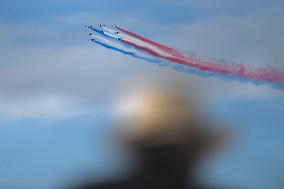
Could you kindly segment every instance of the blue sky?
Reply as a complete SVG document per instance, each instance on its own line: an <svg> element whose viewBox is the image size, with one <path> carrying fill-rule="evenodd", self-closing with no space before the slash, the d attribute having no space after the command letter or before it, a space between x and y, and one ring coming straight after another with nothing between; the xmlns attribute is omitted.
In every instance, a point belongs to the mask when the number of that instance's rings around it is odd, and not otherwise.
<svg viewBox="0 0 284 189"><path fill-rule="evenodd" d="M146 85L163 83L169 86L180 85L190 94L193 90L204 103L209 115L226 123L237 135L229 149L205 171L209 182L233 184L237 183L246 188L259 189L266 188L277 189L283 186L280 178L283 173L283 162L284 129L283 125L284 101L283 92L267 86L256 86L245 82L226 81L216 78L206 78L177 72L168 68L162 68L115 53L89 43L87 33L83 26L87 24L117 24L153 39L183 50L196 53L202 57L214 59L225 59L255 66L271 66L283 68L284 28L283 24L284 12L284 2L280 0L269 1L259 0L218 0L214 1L206 0L180 1L164 0L140 1L64 0L58 1L52 0L30 1L12 0L1 2L0 11L0 152L0 188L35 188L39 189L56 188L73 178L79 178L83 173L90 174L95 173L97 180L119 169L119 161L123 161L122 155L113 142L108 140L112 130L109 126L112 119L112 104L128 90L135 90Z"/></svg>

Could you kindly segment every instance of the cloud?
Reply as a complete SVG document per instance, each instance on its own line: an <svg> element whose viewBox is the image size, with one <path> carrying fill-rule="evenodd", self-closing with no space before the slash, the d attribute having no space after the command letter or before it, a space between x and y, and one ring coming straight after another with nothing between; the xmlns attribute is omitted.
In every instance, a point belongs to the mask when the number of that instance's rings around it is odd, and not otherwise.
<svg viewBox="0 0 284 189"><path fill-rule="evenodd" d="M38 118L51 119L62 118L78 116L86 114L88 112L83 111L77 107L77 108L70 106L75 103L70 103L66 97L63 98L59 96L54 96L54 94L50 95L46 94L47 95L38 96L31 98L15 98L12 103L8 98L2 97L0 99L0 108L1 116L5 116L7 118Z"/></svg>

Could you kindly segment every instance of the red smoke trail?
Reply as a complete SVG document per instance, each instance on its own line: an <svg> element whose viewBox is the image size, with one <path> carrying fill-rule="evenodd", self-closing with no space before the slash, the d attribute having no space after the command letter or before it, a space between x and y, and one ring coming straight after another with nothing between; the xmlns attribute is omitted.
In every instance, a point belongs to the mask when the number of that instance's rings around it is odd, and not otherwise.
<svg viewBox="0 0 284 189"><path fill-rule="evenodd" d="M180 64L186 65L206 72L216 73L220 73L231 76L257 81L261 81L277 83L284 83L284 72L282 69L281 71L275 70L270 69L260 68L254 70L244 66L245 65L237 64L232 64L228 65L222 64L217 64L213 62L208 61L204 61L197 59L185 59L177 57L166 56L162 55L155 51L147 47L138 45L134 43L127 40L122 40L123 42L136 48L144 51L156 57Z"/></svg>
<svg viewBox="0 0 284 189"><path fill-rule="evenodd" d="M136 38L144 42L154 46L165 52L166 52L176 57L183 58L185 58L183 54L177 50L173 48L165 46L166 45L160 44L158 43L143 37L139 35L132 32L126 30L117 26L116 27L117 29L132 37Z"/></svg>

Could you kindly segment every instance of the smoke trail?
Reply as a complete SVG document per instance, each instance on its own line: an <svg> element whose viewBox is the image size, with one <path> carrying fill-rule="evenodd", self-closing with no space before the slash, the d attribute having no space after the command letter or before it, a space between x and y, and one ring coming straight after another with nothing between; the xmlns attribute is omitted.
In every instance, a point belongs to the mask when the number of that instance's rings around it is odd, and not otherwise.
<svg viewBox="0 0 284 189"><path fill-rule="evenodd" d="M207 61L202 61L198 59L185 60L185 59L174 57L166 56L162 55L151 49L150 48L138 45L127 40L121 40L124 42L138 49L143 50L153 56L167 60L173 62L180 64L186 65L197 69L203 71L207 72L211 72L229 75L231 77L241 78L244 79L263 82L268 82L278 84L284 84L284 70L280 71L273 69L260 68L254 69L245 66L240 64L230 64L232 65L226 64L218 64L213 62Z"/></svg>
<svg viewBox="0 0 284 189"><path fill-rule="evenodd" d="M113 40L111 41L111 44L114 39L116 42L117 43L118 43L123 46L130 49L136 49L138 51L140 51L138 52L145 55L149 55L146 53L144 53L146 52L139 49L133 48L134 47L125 43L121 42L121 40L117 40L115 39L111 36L105 34L104 32L93 27L89 27L89 29L90 29L101 35L105 37L106 39L103 40L109 39ZM92 33L91 36L93 35ZM118 34L113 34L116 35Z"/></svg>
<svg viewBox="0 0 284 189"><path fill-rule="evenodd" d="M210 77L215 76L222 78L226 80L235 80L236 78L240 81L247 81L247 80L241 77L232 76L222 73L209 72L205 72L201 70L194 67L182 64L171 63L166 61L161 61L160 59L147 57L140 56L135 53L120 49L116 47L111 46L99 41L91 40L94 42L104 47L133 57L139 59L144 60L150 63L154 63L164 67L166 66L171 68L177 71L185 73L196 74L203 77ZM270 83L271 86L278 89L284 89L284 85L280 83L281 84L276 84ZM257 85L265 84L266 82L254 80L251 80L251 82Z"/></svg>
<svg viewBox="0 0 284 189"><path fill-rule="evenodd" d="M94 38L100 39L99 40L104 42L102 43L109 44L109 46L117 46L117 44L112 41L105 38L97 35L92 34L90 35ZM91 40L91 41L95 41L93 40L95 39Z"/></svg>
<svg viewBox="0 0 284 189"><path fill-rule="evenodd" d="M90 29L101 35L105 37L114 40L112 39L119 40L119 36L118 36L115 34L107 33L101 30L99 30L93 27L89 27L89 29Z"/></svg>
<svg viewBox="0 0 284 189"><path fill-rule="evenodd" d="M125 54L133 57L139 59L147 61L151 63L155 63L162 64L162 63L159 59L147 57L144 57L136 54L136 53L124 50L121 49L113 46L108 45L102 42L95 40L91 40L91 41L96 43L108 49L109 49Z"/></svg>
<svg viewBox="0 0 284 189"><path fill-rule="evenodd" d="M117 26L114 28L116 28L120 31L125 33L126 34L130 36L138 39L144 42L154 46L165 52L166 52L174 56L181 58L185 58L185 57L182 53L175 49L164 45L153 41L143 37L139 35L132 32L126 30Z"/></svg>
<svg viewBox="0 0 284 189"><path fill-rule="evenodd" d="M250 79L248 80L262 81L276 83L284 83L284 70L281 71L273 69L261 68L254 69L246 67L240 64L232 64L224 66L224 65L211 62L207 61L202 61L198 59L193 60L192 58L185 57L182 53L173 48L171 48L145 38L139 35L116 26L117 29L127 34L128 35L138 39L142 41L158 48L165 52L166 52L176 57L174 58L167 56L162 55L149 48L138 45L129 41L123 41L134 46L138 49L142 49L154 56L178 63L196 67L197 68L204 71L209 71L223 73L233 76L243 78Z"/></svg>
<svg viewBox="0 0 284 189"><path fill-rule="evenodd" d="M241 81L249 81L255 84L264 84L264 83L272 85L274 87L284 89L284 70L278 70L270 68L254 68L240 64L228 63L217 63L213 61L202 60L195 56L184 57L181 53L175 53L178 52L174 49L160 44L118 27L116 28L127 34L115 34L115 43L111 43L110 45L105 44L104 42L94 41L95 42L106 48L114 50L133 57L144 60L151 63L156 63L162 66L169 66L176 70L188 73L193 73L204 76L216 76L221 77L227 80L230 79L237 79ZM98 30L94 28L90 28L105 37L108 38L114 39L114 36L107 35L102 31ZM131 52L128 50L121 50L125 48L132 50L134 49L143 55L139 55L135 52ZM119 44L123 47L113 47ZM142 56L144 55L149 56L149 55L154 57L148 57ZM116 40L118 36L121 40ZM161 60L161 59L166 60L166 62ZM105 39L104 41L109 41ZM103 39L105 38L99 37Z"/></svg>
<svg viewBox="0 0 284 189"><path fill-rule="evenodd" d="M120 49L117 47L112 46L99 41L94 40L90 40L106 48L131 56L138 59L145 60L150 63L154 63L159 65L160 66L164 66L170 67L175 70L180 72L189 73L193 73L204 77L214 76L218 75L218 74L216 74L208 72L203 72L199 70L192 67L187 66L179 64L172 63L164 61L159 60L161 59L142 57L144 56L140 56L132 52L130 52ZM105 43L109 41L105 39L104 38ZM103 38L96 36L97 37L100 39L104 39ZM223 75L220 74L219 75L219 77ZM226 79L228 79L227 77Z"/></svg>
<svg viewBox="0 0 284 189"><path fill-rule="evenodd" d="M123 41L122 43L123 39L131 41L134 43L139 43L140 41L133 37L121 34L115 34L114 32L113 30L109 29L107 30L111 30L111 33L114 33L114 34L109 35L107 34L102 30L97 29L93 27L87 27L90 29L101 35L107 39L115 40L117 44L118 43L119 43L123 46L130 49L136 49L140 53L146 55L148 55L148 53L140 49L132 47L134 46L132 45L130 45L124 42ZM106 29L108 27L104 26L103 25L102 29ZM142 45L147 45L147 43L142 43ZM119 37L121 37L121 39L116 39ZM167 55L169 54L164 54Z"/></svg>
<svg viewBox="0 0 284 189"><path fill-rule="evenodd" d="M111 29L104 25L102 25L101 28L106 31L110 33L118 35L120 33L115 30Z"/></svg>

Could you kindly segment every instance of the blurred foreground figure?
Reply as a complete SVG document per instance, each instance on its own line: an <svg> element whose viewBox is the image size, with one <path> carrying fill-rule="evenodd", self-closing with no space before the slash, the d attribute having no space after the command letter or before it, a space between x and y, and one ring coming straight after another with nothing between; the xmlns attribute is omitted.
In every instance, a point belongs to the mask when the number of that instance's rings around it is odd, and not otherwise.
<svg viewBox="0 0 284 189"><path fill-rule="evenodd" d="M196 171L203 156L220 144L221 134L217 132L217 129L209 126L201 122L200 116L195 109L194 104L181 96L180 94L175 94L163 91L153 93L145 94L139 97L122 101L122 106L119 111L118 131L120 137L137 159L137 166L134 172L124 179L111 181L107 183L86 184L76 188L81 189L203 189L210 188L198 182L196 178Z"/></svg>

